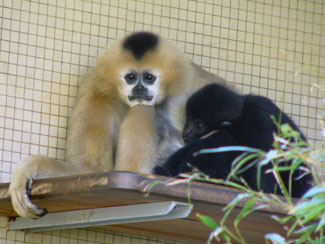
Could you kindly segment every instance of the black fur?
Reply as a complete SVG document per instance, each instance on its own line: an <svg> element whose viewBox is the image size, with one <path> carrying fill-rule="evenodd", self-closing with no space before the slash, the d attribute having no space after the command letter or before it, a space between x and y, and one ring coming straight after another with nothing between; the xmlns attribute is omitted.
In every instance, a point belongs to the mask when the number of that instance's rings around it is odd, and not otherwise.
<svg viewBox="0 0 325 244"><path fill-rule="evenodd" d="M159 41L158 36L152 33L148 32L137 32L131 35L130 35L125 39L123 43L123 47L131 52L137 60L141 59L148 51L153 50L157 47Z"/></svg>
<svg viewBox="0 0 325 244"><path fill-rule="evenodd" d="M268 151L273 148L273 134L278 130L271 117L272 114L278 121L281 115L281 124L289 123L292 128L301 133L301 137L305 140L305 138L293 121L284 113L269 99L261 96L251 95L240 95L229 89L219 84L210 84L197 92L188 100L186 109L187 121L184 129L183 136L184 140L189 144L179 150L168 159L163 166L159 166L154 169L154 173L162 175L172 176L176 176L180 173L192 171L188 163L214 178L226 178L230 172L232 162L241 152L233 152L206 154L201 154L196 157L192 154L201 149L235 145L252 147ZM268 193L281 192L277 189L277 184L273 175L263 173L272 165L267 165L262 168L262 172L261 187L263 191ZM293 180L292 189L292 196L299 197L310 187L311 175L307 175L298 181ZM257 190L256 177L257 171L256 167L252 167L242 175L242 176L253 189ZM288 187L289 173L285 172L281 175L285 182ZM200 139L200 137L214 130L218 131L204 139ZM296 170L293 178L299 176L303 172Z"/></svg>

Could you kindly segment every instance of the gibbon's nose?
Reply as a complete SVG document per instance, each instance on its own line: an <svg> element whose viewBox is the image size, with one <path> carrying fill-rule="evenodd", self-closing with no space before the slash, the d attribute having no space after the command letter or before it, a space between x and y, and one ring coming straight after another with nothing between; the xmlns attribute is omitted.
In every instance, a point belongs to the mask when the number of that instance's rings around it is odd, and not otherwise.
<svg viewBox="0 0 325 244"><path fill-rule="evenodd" d="M138 93L142 93L146 91L146 88L141 84L136 85L133 89L133 91Z"/></svg>
<svg viewBox="0 0 325 244"><path fill-rule="evenodd" d="M188 137L184 136L183 136L183 140L187 145L189 140Z"/></svg>
<svg viewBox="0 0 325 244"><path fill-rule="evenodd" d="M186 144L187 143L189 142L191 138L192 130L184 130L183 134L182 135L183 140Z"/></svg>

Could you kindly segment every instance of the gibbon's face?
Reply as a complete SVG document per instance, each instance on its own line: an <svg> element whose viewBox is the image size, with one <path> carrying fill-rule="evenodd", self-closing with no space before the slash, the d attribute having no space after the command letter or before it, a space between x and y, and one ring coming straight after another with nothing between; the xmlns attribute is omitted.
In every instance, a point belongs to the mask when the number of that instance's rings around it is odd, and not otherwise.
<svg viewBox="0 0 325 244"><path fill-rule="evenodd" d="M223 117L224 113L225 112L220 112L220 114L216 113L214 117L212 117L208 120L204 119L205 116L200 117L196 117L189 113L186 116L186 122L184 127L182 136L185 143L187 143L187 144L196 139L198 139L214 131L227 128L228 127L232 124L228 119Z"/></svg>
<svg viewBox="0 0 325 244"><path fill-rule="evenodd" d="M125 98L127 103L130 107L140 104L149 105L153 105L157 103L159 99L161 88L160 84L161 80L161 73L158 68L150 67L150 59L146 60L147 56L154 53L159 47L159 39L157 35L147 32L137 32L125 38L122 44L122 49L132 57L128 58L133 61L128 64L129 66L122 70L120 74L122 81L121 91Z"/></svg>
<svg viewBox="0 0 325 244"><path fill-rule="evenodd" d="M190 120L189 115L187 115L186 121L183 132L182 136L185 143L187 143L187 144L196 139L197 139L206 134L209 132L207 126L202 119L191 119Z"/></svg>
<svg viewBox="0 0 325 244"><path fill-rule="evenodd" d="M127 103L130 107L141 104L146 105L153 105L159 101L159 97L163 94L160 94L160 82L161 76L159 71L153 69L137 70L130 68L122 71L120 75L122 81L121 92L125 97Z"/></svg>
<svg viewBox="0 0 325 244"><path fill-rule="evenodd" d="M202 88L191 96L186 105L186 121L183 133L183 138L186 143L188 143L195 139L197 139L213 131L225 129L227 130L232 128L232 124L238 120L242 112L244 98L227 88L219 84L213 83Z"/></svg>
<svg viewBox="0 0 325 244"><path fill-rule="evenodd" d="M122 41L118 42L104 53L99 62L98 68L104 78L98 87L104 92L109 94L116 95L126 104L131 107L140 104L152 106L160 103L164 101L166 97L184 93L184 82L189 80L185 77L189 72L190 63L183 53L180 52L166 41L153 33L147 32L136 32L126 37Z"/></svg>

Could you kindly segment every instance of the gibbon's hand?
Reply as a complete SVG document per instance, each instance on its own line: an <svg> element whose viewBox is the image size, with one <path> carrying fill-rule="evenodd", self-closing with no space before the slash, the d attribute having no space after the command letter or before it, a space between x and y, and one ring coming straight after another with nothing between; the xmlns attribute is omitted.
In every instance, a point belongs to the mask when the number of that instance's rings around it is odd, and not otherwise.
<svg viewBox="0 0 325 244"><path fill-rule="evenodd" d="M24 160L19 164L17 168L13 174L9 189L9 193L11 198L12 205L17 214L23 217L28 218L36 219L44 216L48 210L40 208L31 202L29 198L29 193L30 195L33 180L37 174L38 170L38 162L42 161L43 156L30 156Z"/></svg>
<svg viewBox="0 0 325 244"><path fill-rule="evenodd" d="M156 166L153 170L153 174L159 175L172 177L172 176L168 169L162 166Z"/></svg>
<svg viewBox="0 0 325 244"><path fill-rule="evenodd" d="M193 169L188 166L187 153L187 149L190 147L183 147L183 148L179 150L167 159L167 161L162 165L156 166L153 171L154 174L171 177L176 177L181 173L185 173L193 171L191 170Z"/></svg>
<svg viewBox="0 0 325 244"><path fill-rule="evenodd" d="M13 174L8 193L11 197L13 207L17 214L23 217L30 218L34 219L39 218L47 214L47 210L40 208L34 204L30 201L29 196L31 192L32 183L33 179L45 178L52 177L57 177L69 175L75 175L79 174L99 172L98 169L89 167L89 165L84 165L76 164L76 165L44 156L38 155L36 156L30 156L20 162Z"/></svg>

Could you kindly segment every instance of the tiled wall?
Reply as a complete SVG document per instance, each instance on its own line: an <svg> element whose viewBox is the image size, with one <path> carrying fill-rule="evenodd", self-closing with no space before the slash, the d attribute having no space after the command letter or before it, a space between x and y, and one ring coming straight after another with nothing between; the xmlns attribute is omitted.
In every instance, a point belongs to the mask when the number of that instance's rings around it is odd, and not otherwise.
<svg viewBox="0 0 325 244"><path fill-rule="evenodd" d="M135 235L131 236L127 234L119 233L114 233L106 231L95 229L71 229L38 233L25 233L21 231L7 231L6 226L7 226L7 222L6 218L0 217L0 243L3 244L186 244L186 243L169 240L165 240L157 238L153 238Z"/></svg>
<svg viewBox="0 0 325 244"><path fill-rule="evenodd" d="M238 0L213 1L161 0L132 1L120 0L97 0L91 1L71 0L67 1L57 0L0 0L0 169L0 182L9 182L11 174L20 159L30 154L42 154L61 159L65 158L66 131L68 116L74 104L80 79L96 62L96 58L111 41L135 30L148 30L156 32L173 42L198 64L236 84L245 93L252 92L264 95L272 99L288 113L298 123L309 139L311 144L321 148L322 141L321 128L318 118L324 110L325 80L325 2L321 0L258 0L254 1ZM0 243L90 243L151 243L147 240L111 234L117 238L108 242L75 238L74 231L40 234L36 234L40 242L29 242L29 237L19 232L6 232L2 225L0 229ZM130 238L127 242L120 238ZM94 235L103 235L96 231Z"/></svg>

